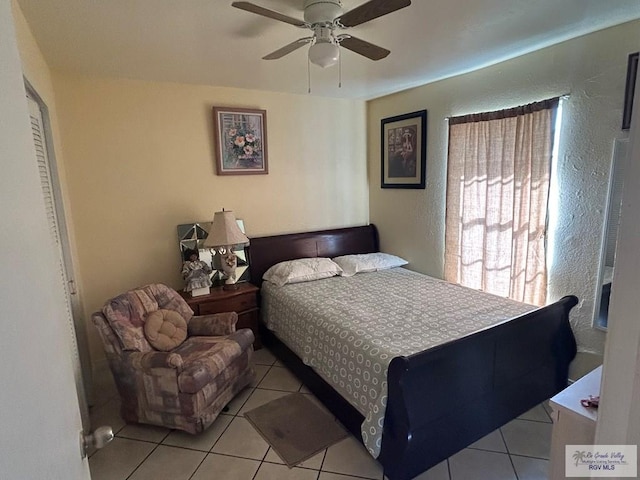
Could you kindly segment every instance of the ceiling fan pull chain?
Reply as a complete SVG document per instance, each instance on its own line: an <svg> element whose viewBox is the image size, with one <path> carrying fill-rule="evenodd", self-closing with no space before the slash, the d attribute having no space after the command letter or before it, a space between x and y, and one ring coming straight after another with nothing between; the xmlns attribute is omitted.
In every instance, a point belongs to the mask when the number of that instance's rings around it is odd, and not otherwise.
<svg viewBox="0 0 640 480"><path fill-rule="evenodd" d="M310 61L307 57L308 75L308 94L311 94L311 82L310 65Z"/></svg>
<svg viewBox="0 0 640 480"><path fill-rule="evenodd" d="M342 56L340 51L339 60L339 80L338 87L341 88L342 86L342 80L341 82L342 74Z"/></svg>

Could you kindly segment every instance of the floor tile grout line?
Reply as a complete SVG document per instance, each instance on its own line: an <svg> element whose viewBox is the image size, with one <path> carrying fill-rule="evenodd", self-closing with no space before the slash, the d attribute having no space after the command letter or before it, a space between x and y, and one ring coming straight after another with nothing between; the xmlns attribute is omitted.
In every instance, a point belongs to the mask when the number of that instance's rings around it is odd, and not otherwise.
<svg viewBox="0 0 640 480"><path fill-rule="evenodd" d="M530 455L517 454L513 453L508 455L512 456L526 458L539 460L550 461L550 458L538 457Z"/></svg>
<svg viewBox="0 0 640 480"><path fill-rule="evenodd" d="M503 442L507 451L507 455L510 463L512 467L512 470L515 476L516 480L519 480L517 472L514 464L510 454L509 447L507 443L501 428L498 428L499 432Z"/></svg>
<svg viewBox="0 0 640 480"><path fill-rule="evenodd" d="M263 462L260 462L258 465L258 467L254 473L253 477L252 475L252 480L256 480L256 478L259 472Z"/></svg>
<svg viewBox="0 0 640 480"><path fill-rule="evenodd" d="M159 446L159 444L154 444L156 445L149 453L133 470L129 475L125 477L125 480L129 480L132 476L149 458L157 449Z"/></svg>
<svg viewBox="0 0 640 480"><path fill-rule="evenodd" d="M233 415L232 418L212 445L209 450L208 453L215 453L217 452L213 452L213 450L224 434L229 428L237 416L238 415ZM237 410L240 411L240 410L241 409Z"/></svg>
<svg viewBox="0 0 640 480"><path fill-rule="evenodd" d="M262 462L262 460L255 458L245 456L229 454L229 453L214 452L210 451L211 452L206 452L200 451L201 453L205 453L208 455L215 455L232 458L249 460L257 462ZM266 462L269 463L274 463L272 462Z"/></svg>
<svg viewBox="0 0 640 480"><path fill-rule="evenodd" d="M515 467L515 465L511 456L510 454L509 456L509 460L513 470L516 480L520 480L519 477L518 473Z"/></svg>
<svg viewBox="0 0 640 480"><path fill-rule="evenodd" d="M273 461L267 460L266 461L266 456L265 459L261 462L266 463L274 465L282 465L286 466L286 463L281 463ZM293 467L302 469L307 470L317 471L318 469L310 467L301 466L298 464ZM269 450L266 454L268 455ZM272 449L271 446L270 449Z"/></svg>
<svg viewBox="0 0 640 480"><path fill-rule="evenodd" d="M345 476L362 480L376 480L371 477L367 477L359 475L348 473L339 472L330 470L320 470L321 473L328 473Z"/></svg>
<svg viewBox="0 0 640 480"><path fill-rule="evenodd" d="M145 443L149 443L159 445L162 443L154 440L151 440L136 438L129 437L118 435L117 434L116 438Z"/></svg>
<svg viewBox="0 0 640 480"><path fill-rule="evenodd" d="M471 450L481 452L490 453L494 453L504 455L510 455L508 452L504 451L500 451L485 449L473 447L466 447L462 450Z"/></svg>
<svg viewBox="0 0 640 480"><path fill-rule="evenodd" d="M256 471L253 476L252 479L255 480L257 475L261 468L264 463L267 456L271 447L269 445L261 460Z"/></svg>
<svg viewBox="0 0 640 480"><path fill-rule="evenodd" d="M260 387L256 387L256 389L265 390L275 392L295 393L298 393L298 390L293 391L291 390L287 390L271 388Z"/></svg>
<svg viewBox="0 0 640 480"><path fill-rule="evenodd" d="M240 416L239 414L247 402L251 397L257 388L258 387L251 387L251 392L238 408L236 412L230 415L231 416L235 417ZM229 415L228 412L227 415Z"/></svg>
<svg viewBox="0 0 640 480"><path fill-rule="evenodd" d="M509 447L507 443L503 433L502 431L502 427L501 427L498 429L501 436L503 442L507 451L506 453L510 455L510 452Z"/></svg>
<svg viewBox="0 0 640 480"><path fill-rule="evenodd" d="M209 453L205 452L201 452L206 454L204 456L203 458L196 468L189 477L188 480L191 480L208 457Z"/></svg>
<svg viewBox="0 0 640 480"><path fill-rule="evenodd" d="M257 386L252 388L253 391L251 393L238 409L237 412L231 415L232 419L223 430L216 440L214 442L207 454L223 455L236 458L240 458L258 461L257 459L253 459L248 457L238 456L226 454L215 452L213 450L224 434L228 430L230 426L236 418L244 418L244 416L239 415L242 409L249 399L257 389ZM253 477L254 479L263 464L267 454L268 454L269 448L267 448L262 460L259 460L259 464L257 469ZM269 372L271 368L267 369L267 373Z"/></svg>
<svg viewBox="0 0 640 480"><path fill-rule="evenodd" d="M513 421L517 420L522 421L536 423L548 424L552 424L554 422L550 421L548 421L529 419L516 417L516 418L511 421Z"/></svg>
<svg viewBox="0 0 640 480"><path fill-rule="evenodd" d="M516 480L520 480L519 479L515 466L515 465L511 456L510 450L503 433L501 428L499 428L499 431L504 444L506 449L507 449L507 454L513 471L516 478Z"/></svg>
<svg viewBox="0 0 640 480"><path fill-rule="evenodd" d="M324 464L326 460L327 452L328 454L328 448L330 447L328 447L324 449L323 457L320 463L320 468L318 469L322 472L323 470Z"/></svg>
<svg viewBox="0 0 640 480"><path fill-rule="evenodd" d="M162 443L158 445L161 445L167 447L186 450L189 451L203 453L207 454L209 453L213 453L208 450L203 450L196 448L177 445L173 445L164 443Z"/></svg>

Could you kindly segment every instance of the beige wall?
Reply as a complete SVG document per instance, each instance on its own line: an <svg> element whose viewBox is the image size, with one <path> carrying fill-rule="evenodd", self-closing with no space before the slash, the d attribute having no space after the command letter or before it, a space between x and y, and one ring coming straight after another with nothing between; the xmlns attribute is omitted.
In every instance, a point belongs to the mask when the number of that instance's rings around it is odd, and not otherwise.
<svg viewBox="0 0 640 480"><path fill-rule="evenodd" d="M581 349L603 353L604 333L591 328L599 264L600 240L603 226L613 139L627 135L620 130L627 58L628 54L638 49L637 41L640 30L640 22L633 22L576 39L481 70L371 101L368 105L368 155L370 190L370 220L379 227L383 249L407 258L412 268L436 276L443 275L447 137L446 117L520 105L568 93L570 97L565 104L557 175L562 185L557 212L556 253L550 274L550 298L556 299L566 294L576 294L582 302L574 311L572 319ZM427 160L427 185L425 190L392 190L380 188L380 119L421 109L428 109Z"/></svg>
<svg viewBox="0 0 640 480"><path fill-rule="evenodd" d="M12 11L16 33L16 38L18 42L23 71L24 75L47 103L50 113L55 109L55 101L50 69L49 68L36 41L16 0L11 0Z"/></svg>
<svg viewBox="0 0 640 480"><path fill-rule="evenodd" d="M41 51L35 40L22 12L16 0L12 0L11 4L17 39L24 77L35 90L45 103L47 107L53 143L53 149L50 153L55 160L57 173L61 185L61 194L67 222L72 222L66 185L66 173L58 123L57 107L51 70L47 64ZM77 265L77 259L73 246L75 242L72 229L68 229L69 239L71 246L71 261Z"/></svg>
<svg viewBox="0 0 640 480"><path fill-rule="evenodd" d="M363 224L368 223L368 190L366 170L365 102L322 99L314 97L201 86L86 78L50 71L15 0L12 4L24 74L49 107L57 162L61 178L67 221L70 231L84 320L109 297L140 284L159 281L181 289L176 224L211 220L216 209L231 209L243 220L249 236ZM211 108L216 105L266 109L269 156L269 175L219 177L215 174ZM94 361L103 357L92 325L87 326Z"/></svg>
<svg viewBox="0 0 640 480"><path fill-rule="evenodd" d="M214 212L225 207L243 219L249 236L362 224L368 223L368 190L366 172L366 133L360 126L365 124L365 103L360 101L330 100L311 97L214 87L121 80L84 78L56 73L54 81L69 193L87 319L108 298L130 288L150 282L164 282L175 288L182 288L176 225L197 221L211 221ZM219 176L215 174L211 108L215 105L261 108L267 111L269 175ZM99 353L95 335L90 327L94 359Z"/></svg>

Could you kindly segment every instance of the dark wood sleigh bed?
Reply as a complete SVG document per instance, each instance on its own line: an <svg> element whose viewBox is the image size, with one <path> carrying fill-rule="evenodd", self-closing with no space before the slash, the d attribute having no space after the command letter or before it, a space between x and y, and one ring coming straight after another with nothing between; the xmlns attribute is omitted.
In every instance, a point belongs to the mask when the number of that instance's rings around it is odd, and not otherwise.
<svg viewBox="0 0 640 480"><path fill-rule="evenodd" d="M567 386L568 368L576 353L576 344L568 319L571 308L577 304L577 297L567 296L552 304L498 325L413 355L396 357L391 361L388 371L388 400L384 420L381 452L378 458L389 480L409 480L559 392ZM248 251L252 282L259 286L265 270L278 262L307 257L327 257L379 251L378 233L374 225L252 238ZM269 330L262 325L261 332L264 344L326 405L356 438L361 439L360 427L364 417Z"/></svg>

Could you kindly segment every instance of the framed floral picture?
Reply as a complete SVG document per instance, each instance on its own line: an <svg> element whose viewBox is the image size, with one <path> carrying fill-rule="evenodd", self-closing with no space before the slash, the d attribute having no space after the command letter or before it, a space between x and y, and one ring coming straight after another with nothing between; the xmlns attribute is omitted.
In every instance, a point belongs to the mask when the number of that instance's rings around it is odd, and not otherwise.
<svg viewBox="0 0 640 480"><path fill-rule="evenodd" d="M235 175L264 174L268 173L266 110L218 107L213 107L214 133L217 173L219 175Z"/></svg>
<svg viewBox="0 0 640 480"><path fill-rule="evenodd" d="M383 119L381 123L381 188L420 189L424 189L426 184L426 142L427 110L419 111Z"/></svg>

